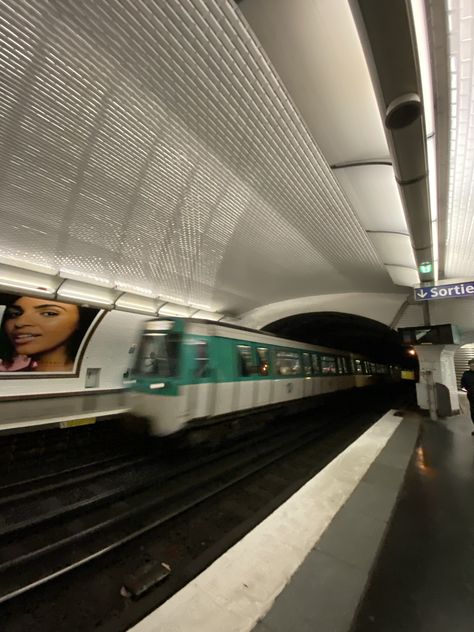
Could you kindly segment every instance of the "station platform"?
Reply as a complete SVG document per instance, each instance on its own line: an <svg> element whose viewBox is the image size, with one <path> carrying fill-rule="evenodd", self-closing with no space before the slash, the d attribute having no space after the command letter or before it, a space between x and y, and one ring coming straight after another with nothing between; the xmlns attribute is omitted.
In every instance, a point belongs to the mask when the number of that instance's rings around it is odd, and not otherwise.
<svg viewBox="0 0 474 632"><path fill-rule="evenodd" d="M433 422L413 412L400 417L395 411L390 411L291 498L205 571L159 608L132 628L132 632L156 632L160 630L211 632L357 632L472 631L474 616L474 566L470 558L474 548L474 441L470 419L464 415Z"/></svg>
<svg viewBox="0 0 474 632"><path fill-rule="evenodd" d="M30 428L62 425L67 427L84 423L91 423L99 418L113 417L125 413L128 409L126 403L126 395L124 390L106 392L92 392L84 394L70 395L60 395L32 398L0 400L0 433Z"/></svg>

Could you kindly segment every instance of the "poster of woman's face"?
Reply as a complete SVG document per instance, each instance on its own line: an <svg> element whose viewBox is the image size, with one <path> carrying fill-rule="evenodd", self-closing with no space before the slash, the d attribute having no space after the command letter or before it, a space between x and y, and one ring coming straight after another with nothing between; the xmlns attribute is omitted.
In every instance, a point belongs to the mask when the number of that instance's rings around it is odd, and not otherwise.
<svg viewBox="0 0 474 632"><path fill-rule="evenodd" d="M16 372L49 373L74 373L77 363L79 353L86 343L94 321L98 316L100 310L57 301L46 298L0 294L0 376Z"/></svg>

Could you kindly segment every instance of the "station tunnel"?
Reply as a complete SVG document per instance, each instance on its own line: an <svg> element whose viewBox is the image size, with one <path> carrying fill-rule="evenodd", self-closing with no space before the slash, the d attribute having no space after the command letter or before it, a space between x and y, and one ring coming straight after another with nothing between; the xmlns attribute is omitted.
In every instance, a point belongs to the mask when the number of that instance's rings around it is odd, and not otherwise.
<svg viewBox="0 0 474 632"><path fill-rule="evenodd" d="M470 631L474 614L471 590L474 578L465 554L474 547L473 478L474 369L472 160L474 155L474 10L464 0L19 0L0 3L0 602L5 632L28 630L234 632L354 632L429 629ZM439 543L449 537L450 557Z"/></svg>

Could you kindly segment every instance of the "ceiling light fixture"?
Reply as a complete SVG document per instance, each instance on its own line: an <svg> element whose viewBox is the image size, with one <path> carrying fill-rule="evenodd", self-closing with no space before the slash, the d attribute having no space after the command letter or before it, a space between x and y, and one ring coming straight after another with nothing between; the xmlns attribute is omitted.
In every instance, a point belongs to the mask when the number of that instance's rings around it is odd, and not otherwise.
<svg viewBox="0 0 474 632"><path fill-rule="evenodd" d="M426 13L423 0L411 0L411 5L415 34L422 87L422 101L426 134L429 190L433 253L433 264L431 270L434 274L434 280L436 283L438 272L438 236L437 225L438 207L437 164L433 86L431 66L431 56Z"/></svg>

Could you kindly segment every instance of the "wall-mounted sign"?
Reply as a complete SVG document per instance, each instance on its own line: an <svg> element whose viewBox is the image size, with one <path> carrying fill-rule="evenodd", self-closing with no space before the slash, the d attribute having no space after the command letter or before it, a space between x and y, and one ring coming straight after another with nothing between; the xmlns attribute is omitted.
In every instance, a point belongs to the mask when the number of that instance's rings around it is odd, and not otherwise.
<svg viewBox="0 0 474 632"><path fill-rule="evenodd" d="M454 284L428 286L414 289L414 296L417 301L438 299L457 298L474 296L474 281L469 282L462 282Z"/></svg>
<svg viewBox="0 0 474 632"><path fill-rule="evenodd" d="M439 344L458 344L460 339L459 332L456 326L449 324L443 324L441 325L423 325L415 327L411 327L399 328L398 330L401 335L403 344L410 345Z"/></svg>

